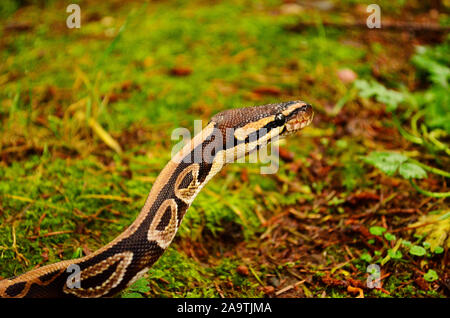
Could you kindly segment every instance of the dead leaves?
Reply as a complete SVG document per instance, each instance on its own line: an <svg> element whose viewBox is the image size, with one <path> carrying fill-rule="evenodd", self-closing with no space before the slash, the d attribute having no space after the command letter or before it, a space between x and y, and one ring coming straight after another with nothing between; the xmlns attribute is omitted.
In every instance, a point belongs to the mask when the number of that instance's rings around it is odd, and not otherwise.
<svg viewBox="0 0 450 318"><path fill-rule="evenodd" d="M4 31L9 32L13 31L18 32L24 32L29 31L33 29L33 25L31 22L25 21L12 21L5 25L4 30Z"/></svg>
<svg viewBox="0 0 450 318"><path fill-rule="evenodd" d="M252 89L252 92L257 95L274 96L278 96L282 93L281 89L275 86L263 86Z"/></svg>
<svg viewBox="0 0 450 318"><path fill-rule="evenodd" d="M287 149L288 148L280 147L279 148L279 155L282 160L286 162L292 162L294 160L295 154Z"/></svg>
<svg viewBox="0 0 450 318"><path fill-rule="evenodd" d="M349 277L345 279L337 279L331 277L327 275L321 278L322 283L329 287L335 287L339 288L344 289L349 293L353 295L357 298L365 298L364 291L370 289L365 282ZM386 293L389 293L380 287L379 289Z"/></svg>
<svg viewBox="0 0 450 318"><path fill-rule="evenodd" d="M193 72L192 68L184 66L177 66L170 69L169 74L173 76L179 77L183 77L188 76Z"/></svg>
<svg viewBox="0 0 450 318"><path fill-rule="evenodd" d="M358 193L352 194L347 198L347 202L348 202L353 205L356 205L362 203L366 201L379 201L380 199L379 195L371 192L360 192Z"/></svg>

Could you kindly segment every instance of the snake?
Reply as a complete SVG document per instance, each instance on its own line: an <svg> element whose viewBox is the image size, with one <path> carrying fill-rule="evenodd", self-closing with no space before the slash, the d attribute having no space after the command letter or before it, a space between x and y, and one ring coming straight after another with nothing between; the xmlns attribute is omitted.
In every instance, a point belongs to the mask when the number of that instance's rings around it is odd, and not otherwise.
<svg viewBox="0 0 450 318"><path fill-rule="evenodd" d="M263 105L229 109L214 115L205 127L174 154L155 180L142 209L133 222L113 240L94 252L80 258L65 260L33 269L15 277L0 280L0 298L55 298L76 297L83 298L114 297L131 285L149 271L151 267L163 254L171 243L180 227L183 218L194 199L205 185L227 164L252 153L274 141L293 134L311 123L314 113L311 105L302 101L290 101Z"/></svg>

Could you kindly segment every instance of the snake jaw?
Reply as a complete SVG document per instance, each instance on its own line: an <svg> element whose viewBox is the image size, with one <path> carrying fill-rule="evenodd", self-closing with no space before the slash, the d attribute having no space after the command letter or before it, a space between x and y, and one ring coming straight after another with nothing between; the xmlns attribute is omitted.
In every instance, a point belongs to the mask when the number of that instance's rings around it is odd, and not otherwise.
<svg viewBox="0 0 450 318"><path fill-rule="evenodd" d="M287 123L286 126L288 132L294 132L298 130L302 129L311 123L311 120L307 119L309 120L295 120L292 122Z"/></svg>

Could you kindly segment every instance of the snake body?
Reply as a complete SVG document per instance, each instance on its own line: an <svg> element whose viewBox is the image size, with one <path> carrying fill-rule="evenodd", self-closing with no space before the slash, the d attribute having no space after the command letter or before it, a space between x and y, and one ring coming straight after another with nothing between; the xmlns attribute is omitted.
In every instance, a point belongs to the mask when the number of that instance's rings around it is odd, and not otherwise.
<svg viewBox="0 0 450 318"><path fill-rule="evenodd" d="M209 180L227 163L246 155L276 139L289 135L312 123L313 113L311 106L301 101L280 103L226 110L214 116L205 128L177 153L167 164L157 178L138 217L128 228L112 241L98 250L84 257L63 261L37 268L16 277L0 281L0 297L111 297L128 287L145 274L164 252L172 241L187 210L196 196Z"/></svg>

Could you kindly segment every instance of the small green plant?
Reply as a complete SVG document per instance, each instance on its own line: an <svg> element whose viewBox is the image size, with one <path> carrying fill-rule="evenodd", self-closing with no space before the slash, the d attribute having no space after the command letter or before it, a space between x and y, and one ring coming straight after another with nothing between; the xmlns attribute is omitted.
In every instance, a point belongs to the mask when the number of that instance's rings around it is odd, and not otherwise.
<svg viewBox="0 0 450 318"><path fill-rule="evenodd" d="M410 241L404 240L402 242L402 246L409 248L411 247L412 243Z"/></svg>
<svg viewBox="0 0 450 318"><path fill-rule="evenodd" d="M427 253L426 252L425 248L418 245L412 245L409 251L410 253L411 254L415 256L423 256Z"/></svg>
<svg viewBox="0 0 450 318"><path fill-rule="evenodd" d="M427 177L427 173L425 170L448 177L450 174L444 171L428 166L399 153L391 152L379 152L375 151L362 158L365 162L374 166L389 176L393 176L397 173L405 179L409 180L412 186L419 192L428 196L437 197L450 197L450 192L445 192L435 193L419 188L413 179L422 179Z"/></svg>
<svg viewBox="0 0 450 318"><path fill-rule="evenodd" d="M370 254L366 252L367 253L363 253L360 257L360 259L368 263L370 263L372 260L372 256Z"/></svg>
<svg viewBox="0 0 450 318"><path fill-rule="evenodd" d="M450 50L450 45L448 41L434 48L419 47L411 61L417 68L418 78L427 81L429 85L425 91L410 92L401 84L396 87L400 90L389 89L374 80L357 80L354 84L361 98L372 98L386 106L386 110L392 114L394 124L402 136L409 141L420 146L435 156L443 156L437 159L438 162L446 162L450 153L450 148L447 142L450 131L450 98L448 92L450 77L450 64L448 58ZM424 164L398 153L388 152L374 152L363 158L366 162L375 166L389 176L393 176L396 172L411 183L412 187L422 194L433 197L445 198L450 196L450 192L432 192L422 189L415 183L414 179L422 179L427 177L427 171L450 179L450 173ZM404 122L409 122L410 129L404 127Z"/></svg>
<svg viewBox="0 0 450 318"><path fill-rule="evenodd" d="M125 298L143 298L143 294L149 293L150 289L148 285L148 281L144 278L140 278L125 292L123 293L122 297Z"/></svg>
<svg viewBox="0 0 450 318"><path fill-rule="evenodd" d="M423 145L435 152L443 152L450 156L450 150L449 146L440 140L446 137L450 132L450 104L448 91L450 76L450 67L448 57L450 50L450 44L447 42L432 49L425 47L418 47L416 52L411 61L417 68L418 78L422 78L431 84L425 91L413 92L408 91L400 84L400 91L389 89L374 80L359 80L355 81L355 87L359 92L359 96L366 98L373 98L377 101L386 105L386 110L392 113L397 127L402 135L408 140L417 144ZM409 119L411 128L410 133L401 127L399 114L403 120ZM402 112L395 113L402 106ZM423 122L419 124L423 116Z"/></svg>
<svg viewBox="0 0 450 318"><path fill-rule="evenodd" d="M434 251L435 254L442 254L444 250L444 248L440 246L437 246Z"/></svg>
<svg viewBox="0 0 450 318"><path fill-rule="evenodd" d="M368 98L374 97L378 102L386 104L388 112L397 109L398 105L405 100L405 96L401 93L394 90L388 89L374 80L367 81L365 80L355 80L355 87L359 90L359 94L361 97Z"/></svg>
<svg viewBox="0 0 450 318"><path fill-rule="evenodd" d="M445 250L440 246L438 246L433 249L431 244L424 240L421 247L419 242L424 238L422 236L418 236L418 241L414 244L401 238L397 239L397 238L394 234L387 232L385 228L378 226L374 226L369 229L370 233L377 236L383 236L393 247L388 249L386 255L384 258L376 260L376 262L380 262L382 266L390 260L401 260L403 257L403 252L409 252L409 254L419 257L428 256L426 257L430 257L433 255L430 253L439 254ZM365 253L360 256L361 260L368 262L372 262L372 258L369 253ZM381 256L383 252L375 251L374 254L376 256Z"/></svg>
<svg viewBox="0 0 450 318"><path fill-rule="evenodd" d="M365 162L373 165L388 175L393 176L397 171L404 179L417 178L419 179L427 177L427 173L422 167L415 163L409 160L409 158L401 154L392 152L372 152L362 160L366 161Z"/></svg>
<svg viewBox="0 0 450 318"><path fill-rule="evenodd" d="M389 249L388 252L389 257L395 260L397 260L401 259L403 255L401 251L399 250Z"/></svg>
<svg viewBox="0 0 450 318"><path fill-rule="evenodd" d="M437 275L436 271L435 271L431 269L430 268L426 274L424 274L424 279L429 282L433 282L439 279L438 275Z"/></svg>
<svg viewBox="0 0 450 318"><path fill-rule="evenodd" d="M369 228L369 232L373 235L379 236L383 235L383 234L386 230L386 228L378 226L373 226Z"/></svg>
<svg viewBox="0 0 450 318"><path fill-rule="evenodd" d="M396 236L394 234L390 233L385 233L384 236L386 240L390 241L394 241L396 240Z"/></svg>

